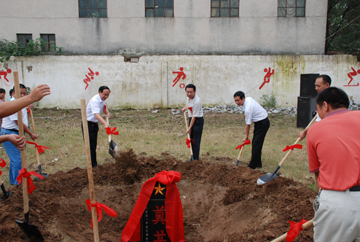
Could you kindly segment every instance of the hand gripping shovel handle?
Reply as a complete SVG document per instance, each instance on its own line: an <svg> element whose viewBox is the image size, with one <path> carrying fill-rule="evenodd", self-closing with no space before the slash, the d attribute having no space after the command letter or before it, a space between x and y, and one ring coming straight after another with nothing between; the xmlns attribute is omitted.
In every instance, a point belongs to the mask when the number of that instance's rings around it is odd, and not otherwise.
<svg viewBox="0 0 360 242"><path fill-rule="evenodd" d="M188 129L188 125L186 111L184 111L184 117L186 128L186 132ZM191 141L190 142L190 148L191 160L194 160L193 155L192 146ZM187 136L189 140L191 140L190 138L190 134L188 132Z"/></svg>
<svg viewBox="0 0 360 242"><path fill-rule="evenodd" d="M287 236L287 233L284 234L277 238L271 241L272 242L278 242L285 241ZM313 225L313 220L311 220L307 222L302 225L302 229L304 230L308 228Z"/></svg>

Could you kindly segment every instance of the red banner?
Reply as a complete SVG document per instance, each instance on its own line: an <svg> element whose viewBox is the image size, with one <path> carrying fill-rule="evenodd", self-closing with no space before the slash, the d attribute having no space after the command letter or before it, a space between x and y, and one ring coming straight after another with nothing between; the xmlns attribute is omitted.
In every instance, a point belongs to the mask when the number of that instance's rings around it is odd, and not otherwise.
<svg viewBox="0 0 360 242"><path fill-rule="evenodd" d="M107 127L106 129L105 127L107 135L111 135L109 134L115 135L119 135L119 131L115 131L116 129L116 127L110 128L111 127Z"/></svg>
<svg viewBox="0 0 360 242"><path fill-rule="evenodd" d="M287 234L286 238L286 242L291 242L296 238L299 233L300 230L303 230L302 225L308 221L304 219L302 219L301 222L297 223L292 221L289 221L290 225L290 229Z"/></svg>
<svg viewBox="0 0 360 242"><path fill-rule="evenodd" d="M283 149L283 153L284 152L291 149L292 151L294 148L298 149L302 149L302 145L298 144L294 144L296 145L286 146L287 147Z"/></svg>
<svg viewBox="0 0 360 242"><path fill-rule="evenodd" d="M91 207L95 207L96 208L96 212L98 217L98 221L99 223L102 219L102 210L104 210L106 214L112 217L117 217L117 213L112 209L105 205L97 202L94 203L96 204L91 204L91 203L90 199L87 199L86 202L88 208L91 213ZM91 218L91 225L93 228L93 221Z"/></svg>
<svg viewBox="0 0 360 242"><path fill-rule="evenodd" d="M236 149L241 149L241 147L243 147L245 145L251 144L251 141L250 140L246 140L244 143L236 147Z"/></svg>
<svg viewBox="0 0 360 242"><path fill-rule="evenodd" d="M39 154L46 152L43 150L45 149L49 149L49 147L42 146L37 144L38 143L27 141L26 142L26 143L35 145L35 149L36 147Z"/></svg>
<svg viewBox="0 0 360 242"><path fill-rule="evenodd" d="M33 171L28 172L26 169L27 168L23 168L19 171L19 175L16 179L20 185L25 177L27 179L28 193L31 194L36 187L33 184L33 182L31 178L31 175L33 175L41 179L44 177L38 174Z"/></svg>

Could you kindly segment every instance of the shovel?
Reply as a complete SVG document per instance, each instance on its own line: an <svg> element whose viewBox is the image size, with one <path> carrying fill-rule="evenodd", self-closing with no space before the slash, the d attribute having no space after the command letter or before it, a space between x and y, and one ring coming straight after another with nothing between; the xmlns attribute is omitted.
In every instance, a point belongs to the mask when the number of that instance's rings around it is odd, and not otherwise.
<svg viewBox="0 0 360 242"><path fill-rule="evenodd" d="M186 127L186 132L188 129L188 125L186 111L184 112L184 116ZM194 161L192 148L191 141L190 142L190 151L191 157L190 161ZM190 141L191 139L190 140L190 135L188 132L187 136Z"/></svg>
<svg viewBox="0 0 360 242"><path fill-rule="evenodd" d="M118 148L116 144L111 138L111 134L108 135L109 141L109 154L114 158L116 158L118 155ZM107 116L106 119L106 121L109 125L109 121Z"/></svg>
<svg viewBox="0 0 360 242"><path fill-rule="evenodd" d="M262 185L278 177L277 172L280 168L281 166L290 154L292 152L291 148L286 154L274 171L273 173L269 172L262 176L263 177L258 178L257 183L258 185ZM310 126L314 123L317 117L317 115L315 115L315 116L305 129L306 130L308 130ZM300 141L300 137L295 141L294 145L298 143Z"/></svg>
<svg viewBox="0 0 360 242"><path fill-rule="evenodd" d="M286 233L281 236L271 241L272 242L278 242L285 241L287 236L287 233ZM311 220L307 222L302 225L302 229L304 230L313 225L313 220Z"/></svg>
<svg viewBox="0 0 360 242"><path fill-rule="evenodd" d="M10 191L6 191L3 181L2 180L1 189L3 193L3 197L2 195L1 200L2 200L4 201L12 195L12 192Z"/></svg>
<svg viewBox="0 0 360 242"><path fill-rule="evenodd" d="M39 174L38 172L38 174L42 175L43 177L47 177L49 176L45 173L42 173L42 171L40 161L39 154L36 149L36 154L38 169ZM33 133L36 134L35 127L35 125L34 121L33 114L32 110L30 108L30 113L32 125ZM37 177L35 178L39 183L40 179L40 178ZM35 139L34 142L37 143L37 139Z"/></svg>
<svg viewBox="0 0 360 242"><path fill-rule="evenodd" d="M239 163L240 157L242 153L242 151L244 147L244 145L250 144L251 142L252 141L248 140L244 142L241 147L240 150L236 163L235 167L236 166L237 167Z"/></svg>
<svg viewBox="0 0 360 242"><path fill-rule="evenodd" d="M22 183L23 187L23 195L24 209L24 213L25 221L16 220L16 222L19 226L25 233L30 239L30 241L36 242L40 242L44 241L44 240L37 226L31 225L29 223L29 203L28 196L27 183L27 179L23 179ZM20 98L19 80L18 71L14 71L13 73L14 77L15 93L16 100ZM16 114L18 115L18 119L19 135L20 137L24 136L23 122L22 117L22 110L21 110ZM26 161L25 150L21 150L21 158L22 168L26 168Z"/></svg>

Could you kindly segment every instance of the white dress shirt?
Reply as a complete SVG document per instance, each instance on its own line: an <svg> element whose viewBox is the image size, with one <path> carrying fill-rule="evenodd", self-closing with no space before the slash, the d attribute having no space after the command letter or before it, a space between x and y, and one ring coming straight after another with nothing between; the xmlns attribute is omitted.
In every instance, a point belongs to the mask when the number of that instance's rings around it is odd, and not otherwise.
<svg viewBox="0 0 360 242"><path fill-rule="evenodd" d="M87 117L87 121L92 121L90 122L98 123L99 122L97 118L95 116L96 113L101 114L104 110L105 101L104 101L101 99L99 94L97 94L91 98L88 104L86 109Z"/></svg>
<svg viewBox="0 0 360 242"><path fill-rule="evenodd" d="M203 112L200 98L199 98L196 93L194 97L191 101L187 96L187 108L192 107L192 111L188 109L188 116L191 117L203 117Z"/></svg>
<svg viewBox="0 0 360 242"><path fill-rule="evenodd" d="M258 103L252 98L250 97L246 97L243 105L243 109L245 114L245 122L247 125L251 125L251 122L257 122L262 120L268 117L267 111Z"/></svg>

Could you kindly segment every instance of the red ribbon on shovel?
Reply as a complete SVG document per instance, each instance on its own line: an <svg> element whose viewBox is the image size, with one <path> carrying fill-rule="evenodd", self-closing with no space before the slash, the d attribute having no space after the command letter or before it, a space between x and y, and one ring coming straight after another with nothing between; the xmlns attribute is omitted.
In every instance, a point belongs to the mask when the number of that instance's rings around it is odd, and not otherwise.
<svg viewBox="0 0 360 242"><path fill-rule="evenodd" d="M295 144L290 146L285 146L287 147L283 149L283 153L284 152L291 149L292 151L294 148L298 149L302 149L302 145L298 144Z"/></svg>
<svg viewBox="0 0 360 242"><path fill-rule="evenodd" d="M46 152L43 150L45 149L49 149L49 147L42 146L37 144L38 143L27 141L26 142L26 143L35 145L35 148L37 148L39 154Z"/></svg>
<svg viewBox="0 0 360 242"><path fill-rule="evenodd" d="M186 143L188 148L190 148L191 141L195 144L193 139L186 138Z"/></svg>
<svg viewBox="0 0 360 242"><path fill-rule="evenodd" d="M110 128L111 127L107 127L106 129L105 127L107 135L111 135L109 134L115 135L119 135L119 131L115 131L116 129L116 127Z"/></svg>
<svg viewBox="0 0 360 242"><path fill-rule="evenodd" d="M31 194L36 187L33 184L33 182L31 178L31 175L33 175L41 179L43 179L43 176L38 174L33 171L28 172L26 169L27 168L23 168L19 171L19 175L16 179L20 185L25 177L27 179L28 193Z"/></svg>
<svg viewBox="0 0 360 242"><path fill-rule="evenodd" d="M0 161L0 167L4 168L6 165L6 164L5 160L1 159L0 158L1 163ZM0 170L0 175L1 177L2 173Z"/></svg>
<svg viewBox="0 0 360 242"><path fill-rule="evenodd" d="M291 242L296 238L300 231L301 230L303 230L302 225L308 221L304 219L302 219L301 222L297 223L292 221L289 221L290 225L290 229L287 234L286 238L286 242Z"/></svg>
<svg viewBox="0 0 360 242"><path fill-rule="evenodd" d="M191 114L193 114L193 108L191 107L187 108L190 110Z"/></svg>
<svg viewBox="0 0 360 242"><path fill-rule="evenodd" d="M250 140L246 140L244 143L236 147L236 149L241 149L241 147L243 147L245 145L251 144L251 141Z"/></svg>
<svg viewBox="0 0 360 242"><path fill-rule="evenodd" d="M86 202L87 206L89 210L90 211L91 211L91 207L95 207L96 208L97 216L99 216L98 218L98 222L100 222L102 218L102 210L104 210L106 214L112 217L117 217L117 213L112 209L105 205L97 202L94 203L96 204L91 204L91 203L90 199L87 199ZM91 225L93 228L93 222L91 218Z"/></svg>

